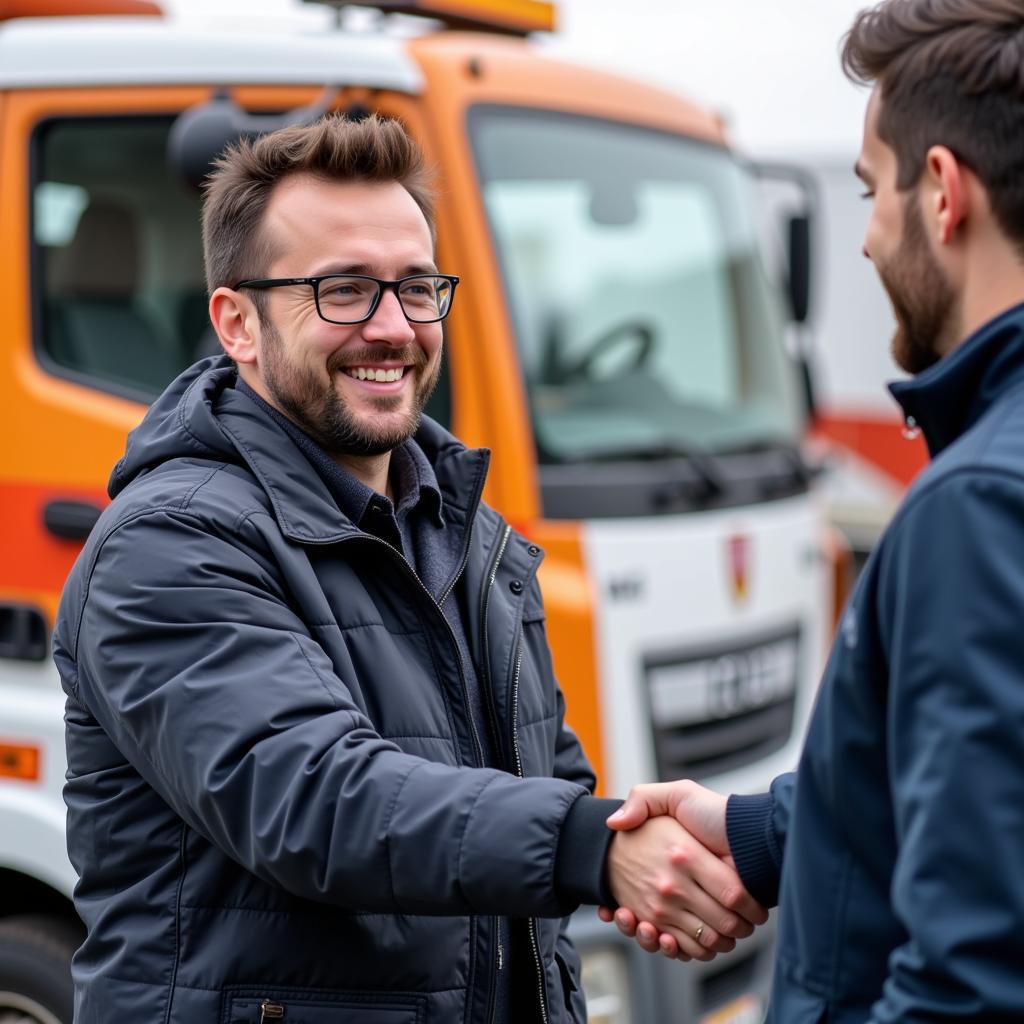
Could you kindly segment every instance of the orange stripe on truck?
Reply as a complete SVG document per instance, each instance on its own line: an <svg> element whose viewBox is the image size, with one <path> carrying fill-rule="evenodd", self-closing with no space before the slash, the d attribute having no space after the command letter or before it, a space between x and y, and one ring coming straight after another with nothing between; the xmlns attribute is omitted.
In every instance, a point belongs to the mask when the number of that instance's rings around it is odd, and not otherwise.
<svg viewBox="0 0 1024 1024"><path fill-rule="evenodd" d="M566 720L579 739L598 779L598 794L604 793L602 728L599 702L600 682L596 648L594 599L592 582L585 565L580 524L569 522L536 521L523 530L547 551L539 573L547 619L547 631L553 657L555 674L564 693L567 705Z"/></svg>
<svg viewBox="0 0 1024 1024"><path fill-rule="evenodd" d="M927 448L922 437L910 440L903 436L903 423L899 418L860 414L832 414L820 414L815 421L814 434L842 447L849 449L888 475L901 485L908 486L928 461Z"/></svg>
<svg viewBox="0 0 1024 1024"><path fill-rule="evenodd" d="M0 506L3 510L3 528L0 532L0 599L8 600L26 591L46 594L50 599L45 602L46 606L54 605L69 572L82 546L81 542L58 539L48 532L43 521L44 509L49 502L57 500L85 501L105 506L108 499L102 491L90 491L8 482L0 484Z"/></svg>

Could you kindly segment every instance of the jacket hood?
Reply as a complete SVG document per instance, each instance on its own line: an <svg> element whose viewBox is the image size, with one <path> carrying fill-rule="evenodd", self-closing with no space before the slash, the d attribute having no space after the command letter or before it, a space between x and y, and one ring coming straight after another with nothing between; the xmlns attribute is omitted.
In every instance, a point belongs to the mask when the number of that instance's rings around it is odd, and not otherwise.
<svg viewBox="0 0 1024 1024"><path fill-rule="evenodd" d="M913 379L890 384L889 389L902 408L909 428L919 427L925 436L931 456L935 457L969 428L1006 392L1024 383L1024 303L1006 311L983 326L946 357Z"/></svg>
<svg viewBox="0 0 1024 1024"><path fill-rule="evenodd" d="M237 374L234 364L225 354L201 360L182 372L149 408L142 421L128 435L125 453L115 466L108 481L108 492L112 500L133 481L162 464L180 457L211 458L220 461L239 461L236 450L219 425L214 409L220 395L226 388L233 387Z"/></svg>
<svg viewBox="0 0 1024 1024"><path fill-rule="evenodd" d="M125 453L112 472L107 489L112 499L132 483L172 459L193 458L247 466L265 490L283 534L299 542L330 543L352 533L357 528L343 515L318 473L287 435L246 396L234 388L238 371L228 356L220 355L199 361L176 378L150 408L139 425L129 434ZM468 522L478 505L491 455L487 449L469 449L435 422L424 416L414 437L433 466L446 508L457 512L460 523Z"/></svg>

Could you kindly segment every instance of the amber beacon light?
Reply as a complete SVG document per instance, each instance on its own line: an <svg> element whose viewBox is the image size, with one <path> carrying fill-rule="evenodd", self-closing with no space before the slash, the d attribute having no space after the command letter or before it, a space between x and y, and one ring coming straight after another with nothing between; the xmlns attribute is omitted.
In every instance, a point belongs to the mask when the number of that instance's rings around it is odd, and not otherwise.
<svg viewBox="0 0 1024 1024"><path fill-rule="evenodd" d="M553 31L556 25L555 4L546 0L359 0L360 6L369 6L385 12L418 15L440 20L452 28L480 30L525 37L532 32ZM346 6L354 0L314 0L336 7Z"/></svg>

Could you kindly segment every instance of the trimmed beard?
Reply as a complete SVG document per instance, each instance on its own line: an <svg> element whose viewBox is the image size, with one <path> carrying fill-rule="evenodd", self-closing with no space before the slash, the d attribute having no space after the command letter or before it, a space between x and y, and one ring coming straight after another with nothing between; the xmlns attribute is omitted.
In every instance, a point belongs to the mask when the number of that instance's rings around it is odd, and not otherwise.
<svg viewBox="0 0 1024 1024"><path fill-rule="evenodd" d="M413 436L419 426L424 409L436 386L440 375L440 360L429 376L424 376L428 357L417 344L399 350L389 346L368 346L335 354L326 363L327 380L312 367L298 366L288 359L282 337L270 320L261 318L263 345L262 376L269 393L280 409L330 455L353 456L378 456L390 452ZM398 359L407 365L405 372L416 374L412 405L399 424L386 427L362 420L351 411L334 383L335 374L347 367ZM373 401L381 413L394 412L403 400L402 395L381 395Z"/></svg>
<svg viewBox="0 0 1024 1024"><path fill-rule="evenodd" d="M919 374L940 360L946 350L947 336L952 328L957 296L930 248L914 192L904 199L903 237L895 255L889 263L877 266L879 277L889 297L897 323L897 330L892 339L891 350L895 363L912 375Z"/></svg>

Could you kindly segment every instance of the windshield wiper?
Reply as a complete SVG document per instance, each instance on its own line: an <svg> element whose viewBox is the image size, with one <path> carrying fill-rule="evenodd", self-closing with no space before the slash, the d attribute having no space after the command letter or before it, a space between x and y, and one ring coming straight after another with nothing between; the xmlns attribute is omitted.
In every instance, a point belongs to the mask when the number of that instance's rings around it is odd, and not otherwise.
<svg viewBox="0 0 1024 1024"><path fill-rule="evenodd" d="M729 448L718 453L726 457L733 456L766 454L780 456L785 462L785 468L790 479L805 488L824 471L824 467L807 461L798 445L792 442L781 441L755 441ZM766 497L772 497L779 488L778 476L774 481L766 478L762 483L762 490Z"/></svg>
<svg viewBox="0 0 1024 1024"><path fill-rule="evenodd" d="M564 454L549 453L552 461L567 464L650 461L657 461L669 459L690 460L706 458L706 453L701 450L693 449L675 443L657 442L650 444L631 446L612 446L587 448Z"/></svg>
<svg viewBox="0 0 1024 1024"><path fill-rule="evenodd" d="M807 460L798 444L792 441L756 441L728 448L717 453L723 455L741 455L769 453L776 453L785 457L791 464L795 472L802 476L805 482L820 474L823 470L820 466Z"/></svg>
<svg viewBox="0 0 1024 1024"><path fill-rule="evenodd" d="M556 458L557 463L578 465L583 464L667 461L672 460L684 462L693 474L693 478L687 480L673 479L659 484L652 490L651 499L656 510L663 511L679 504L705 504L722 494L725 489L720 475L714 465L714 456L704 451L687 448L678 443L658 443L634 447L616 446L589 449Z"/></svg>

